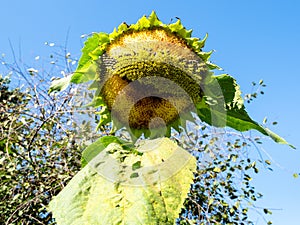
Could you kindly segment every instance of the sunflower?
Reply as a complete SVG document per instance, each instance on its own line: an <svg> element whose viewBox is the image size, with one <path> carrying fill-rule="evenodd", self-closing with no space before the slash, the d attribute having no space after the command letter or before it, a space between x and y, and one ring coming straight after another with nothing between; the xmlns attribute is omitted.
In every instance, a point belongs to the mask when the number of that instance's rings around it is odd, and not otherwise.
<svg viewBox="0 0 300 225"><path fill-rule="evenodd" d="M76 70L72 76L53 82L50 91L60 90L66 87L69 82L78 84L84 82L93 81L90 88L96 90L92 106L101 108L99 128L112 121L115 130L125 127L136 138L143 134L147 136L169 136L172 127L180 132L180 127L185 128L187 120L194 121L192 111L204 122L217 127L229 126L239 131L244 131L255 129L262 133L271 137L277 142L287 144L285 140L251 119L245 110L239 87L234 78L227 74L215 76L212 70L221 69L216 65L211 63L209 59L213 51L206 52L202 50L208 35L201 39L192 36L192 30L188 30L182 25L180 20L170 24L165 24L159 20L154 11L149 17L144 16L135 24L129 25L123 23L111 33L93 33L86 41Z"/></svg>
<svg viewBox="0 0 300 225"><path fill-rule="evenodd" d="M143 133L147 136L154 133L164 136L169 136L172 127L179 131L180 127L185 127L186 120L193 120L191 112L196 112L195 106L204 96L202 85L210 74L209 69L218 67L209 63L208 59L211 52L207 53L202 51L206 37L202 40L191 37L191 31L186 30L178 19L176 23L167 25L162 23L153 12L148 18L144 16L137 23L130 26L122 24L110 34L101 33L95 34L87 40L86 46L98 41L93 50L86 52L90 58L88 61L81 61L86 58L84 54L76 72L72 78L72 82L80 82L92 73L90 69L94 67L95 73L94 82L91 87L97 90L95 97L96 106L102 107L101 116L107 119L100 122L99 127L112 120L116 129L125 127L138 137ZM87 62L89 70L85 69Z"/></svg>
<svg viewBox="0 0 300 225"><path fill-rule="evenodd" d="M184 120L188 115L195 103L200 100L203 94L200 86L201 82L206 76L207 71L206 64L185 44L183 39L171 33L169 29L161 27L154 27L149 30L139 30L134 32L130 29L112 42L111 43L102 57L98 60L97 73L99 78L94 86L101 87L100 94L105 104L114 117L114 124L119 128L125 125L129 129L134 132L143 131L146 135L152 123L152 131L166 127L169 134L171 125L178 130L180 125L184 125Z"/></svg>

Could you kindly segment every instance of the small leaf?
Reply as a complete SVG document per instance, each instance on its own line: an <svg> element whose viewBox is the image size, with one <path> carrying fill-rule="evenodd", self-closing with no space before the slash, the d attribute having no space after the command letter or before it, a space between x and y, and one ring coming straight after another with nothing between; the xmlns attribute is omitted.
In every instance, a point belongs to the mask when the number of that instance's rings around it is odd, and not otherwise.
<svg viewBox="0 0 300 225"><path fill-rule="evenodd" d="M213 198L210 198L208 204L209 205L213 204L214 200Z"/></svg>
<svg viewBox="0 0 300 225"><path fill-rule="evenodd" d="M300 174L299 173L295 173L294 172L293 177L297 179L297 177L298 179Z"/></svg>
<svg viewBox="0 0 300 225"><path fill-rule="evenodd" d="M266 124L267 122L267 118L266 116L263 120L263 124Z"/></svg>
<svg viewBox="0 0 300 225"><path fill-rule="evenodd" d="M271 162L269 160L265 160L265 163L269 165L271 165Z"/></svg>
<svg viewBox="0 0 300 225"><path fill-rule="evenodd" d="M218 167L215 167L213 170L213 172L220 173L221 171L222 170Z"/></svg>
<svg viewBox="0 0 300 225"><path fill-rule="evenodd" d="M270 214L271 216L272 212L271 211L265 208L264 210L263 208L264 213L266 214Z"/></svg>
<svg viewBox="0 0 300 225"><path fill-rule="evenodd" d="M48 93L53 93L51 92L57 91L57 92L65 90L68 86L70 84L71 76L67 76L67 77L62 78L54 80L53 80L49 89Z"/></svg>

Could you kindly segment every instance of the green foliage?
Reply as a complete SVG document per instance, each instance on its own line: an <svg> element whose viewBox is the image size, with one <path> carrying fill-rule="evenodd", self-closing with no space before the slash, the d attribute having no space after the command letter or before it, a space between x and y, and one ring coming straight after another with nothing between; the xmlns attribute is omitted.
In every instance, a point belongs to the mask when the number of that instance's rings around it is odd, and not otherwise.
<svg viewBox="0 0 300 225"><path fill-rule="evenodd" d="M30 69L21 70L17 61L12 65L6 62L2 62L10 72L12 70L15 72L9 77L0 77L0 173L0 224L53 224L52 215L45 209L51 198L59 193L62 189L81 167L80 154L88 135L84 135L85 130L90 135L90 130L86 128L84 124L73 122L73 117L74 107L77 103L72 98L72 89L68 88L62 93L53 95L47 95L47 90L49 86L49 76L52 73L60 73L63 69L55 65L51 68L49 73L41 74L37 72L32 73ZM19 87L16 81L20 82L24 88ZM77 128L81 129L80 138ZM71 66L71 62L67 61L67 64ZM49 68L42 68L46 70Z"/></svg>
<svg viewBox="0 0 300 225"><path fill-rule="evenodd" d="M239 136L236 132L229 136L223 129L213 130L200 123L195 127L191 127L190 133L176 137L179 144L197 157L198 165L193 184L183 209L178 220L178 224L254 224L248 214L251 209L264 214L264 209L256 209L256 202L263 196L255 188L252 184L252 180L255 174L259 173L259 167L264 167L263 163L259 165L255 159L248 156L255 145L247 135Z"/></svg>
<svg viewBox="0 0 300 225"><path fill-rule="evenodd" d="M1 114L0 119L1 123L0 156L1 163L0 168L0 221L4 224L29 224L44 223L46 224L52 220L50 215L45 208L52 196L57 194L63 187L63 186L76 172L80 166L79 155L79 149L77 144L70 142L74 136L71 131L64 131L59 128L59 124L64 123L62 115L55 117L54 111L49 113L41 105L36 107L35 113L31 109L31 105L37 98L30 91L22 92L18 89L8 90L6 79L0 79L1 93L0 108Z"/></svg>
<svg viewBox="0 0 300 225"><path fill-rule="evenodd" d="M62 192L51 201L49 207L53 214L59 224L148 224L174 224L175 220L180 212L186 196L189 191L196 165L195 159L174 143L168 139L158 139L145 141L138 146L136 150L124 146L119 144L117 139L110 139L112 143L106 146L109 137L105 137L88 146L88 152L98 152L91 162L84 167L70 182L63 190ZM183 161L182 167L177 169L176 173L167 174L173 170L180 161ZM108 173L110 173L114 179L110 181ZM147 149L146 152L141 153L141 149ZM174 152L177 152L175 158L169 156L174 156ZM134 152L140 152L138 155Z"/></svg>

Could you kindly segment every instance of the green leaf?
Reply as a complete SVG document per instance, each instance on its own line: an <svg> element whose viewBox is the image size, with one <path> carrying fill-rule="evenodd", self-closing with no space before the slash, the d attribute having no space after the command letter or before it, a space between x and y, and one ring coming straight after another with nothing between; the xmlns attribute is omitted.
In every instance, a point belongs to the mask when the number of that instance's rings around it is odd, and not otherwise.
<svg viewBox="0 0 300 225"><path fill-rule="evenodd" d="M78 66L76 70L71 79L71 82L76 83L81 83L89 81L94 79L96 72L95 68L96 68L94 61L98 57L103 54L106 45L110 42L109 35L105 33L95 33L87 39L82 50L82 54L80 59L78 63ZM100 50L103 49L102 51Z"/></svg>
<svg viewBox="0 0 300 225"><path fill-rule="evenodd" d="M294 173L293 176L295 178L299 178L299 174L298 173Z"/></svg>
<svg viewBox="0 0 300 225"><path fill-rule="evenodd" d="M97 130L100 129L104 126L111 122L111 116L110 111L107 106L103 105L105 106L102 105L102 107L101 111L100 111L95 114L99 114L100 115L100 119L98 124L97 126ZM100 99L98 103L101 104L101 100ZM96 106L97 105L93 106L96 107Z"/></svg>
<svg viewBox="0 0 300 225"><path fill-rule="evenodd" d="M91 61L87 61L82 67L78 68L77 69L73 74L71 78L71 82L77 84L87 82L91 80L94 80L96 75L97 67L97 63L96 65L95 61L89 60Z"/></svg>
<svg viewBox="0 0 300 225"><path fill-rule="evenodd" d="M68 76L66 77L54 80L51 83L51 85L48 91L48 93L53 93L51 92L57 91L57 92L65 90L68 86L70 84L71 76Z"/></svg>
<svg viewBox="0 0 300 225"><path fill-rule="evenodd" d="M222 92L226 106L226 107L231 108L236 108L240 109L244 107L243 104L244 104L243 99L241 96L241 93L239 85L237 84L235 79L229 75L228 74L225 74L221 75L212 77L215 78L218 82L222 91Z"/></svg>
<svg viewBox="0 0 300 225"><path fill-rule="evenodd" d="M138 148L144 155L139 155L133 154L132 151L125 151L122 146L114 143L109 145L86 166L77 174L73 178L69 183L49 204L49 209L52 213L57 223L65 225L72 224L97 224L102 225L113 224L174 224L180 212L193 180L193 173L196 169L196 159L167 138L162 139L148 140L142 142ZM113 181L108 175L104 176L103 170L115 176ZM141 168L136 165L139 160ZM131 165L135 165L133 170Z"/></svg>
<svg viewBox="0 0 300 225"><path fill-rule="evenodd" d="M88 163L89 162L111 143L124 144L125 144L125 141L122 140L117 137L113 136L106 136L102 137L95 142L89 145L82 153L82 168L86 166Z"/></svg>
<svg viewBox="0 0 300 225"><path fill-rule="evenodd" d="M234 78L230 76L225 74L226 75L214 76L210 78L212 79L208 81L204 89L205 93L208 97L197 104L198 114L201 119L209 124L217 127L221 127L228 126L236 130L241 132L246 131L253 129L258 131L263 134L270 137L276 142L282 144L286 144L293 148L296 148L291 145L285 140L281 137L270 130L260 125L255 121L251 119L245 109L244 103L242 98L240 88L237 84Z"/></svg>
<svg viewBox="0 0 300 225"><path fill-rule="evenodd" d="M84 46L82 49L82 54L80 60L79 59L77 70L78 70L85 66L86 63L89 62L90 58L91 58L89 54L90 54L90 52L97 48L99 45L99 35L96 33L91 36L85 41Z"/></svg>

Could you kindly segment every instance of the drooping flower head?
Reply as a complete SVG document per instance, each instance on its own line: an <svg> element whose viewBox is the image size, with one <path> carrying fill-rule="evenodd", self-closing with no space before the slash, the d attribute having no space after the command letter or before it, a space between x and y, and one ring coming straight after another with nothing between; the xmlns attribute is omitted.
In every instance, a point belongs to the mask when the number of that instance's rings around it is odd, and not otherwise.
<svg viewBox="0 0 300 225"><path fill-rule="evenodd" d="M200 101L203 96L203 91L200 86L208 74L208 70L204 60L199 57L184 41L184 39L174 34L166 27L154 27L150 29L143 29L136 31L129 30L111 42L105 53L100 58L97 62L97 73L99 76L94 86L101 89L99 92L102 99L109 111L117 128L125 126L133 132L138 134L143 132L147 135L149 130L152 126L152 133L164 127L169 134L171 125L176 129L185 124L185 119L191 118L191 113L195 104Z"/></svg>
<svg viewBox="0 0 300 225"><path fill-rule="evenodd" d="M180 126L184 128L187 120L193 121L192 112L198 115L202 121L214 126L220 127L229 126L239 131L245 131L251 129L255 129L281 143L287 142L269 130L259 125L249 117L245 109L239 87L231 76L226 74L214 76L212 70L220 68L209 61L212 51L206 53L202 49L206 41L207 35L202 39L192 37L192 30L188 30L182 25L180 20L171 24L165 24L160 21L154 11L149 17L143 16L136 24L128 25L123 23L111 33L95 33L87 39L76 71L72 76L53 83L49 91L61 89L69 81L73 83L93 82L90 88L96 90L93 103L94 107L101 107L99 127L112 121L115 129L126 127L134 137L138 137L143 133L147 136L169 136L172 127L178 130Z"/></svg>

